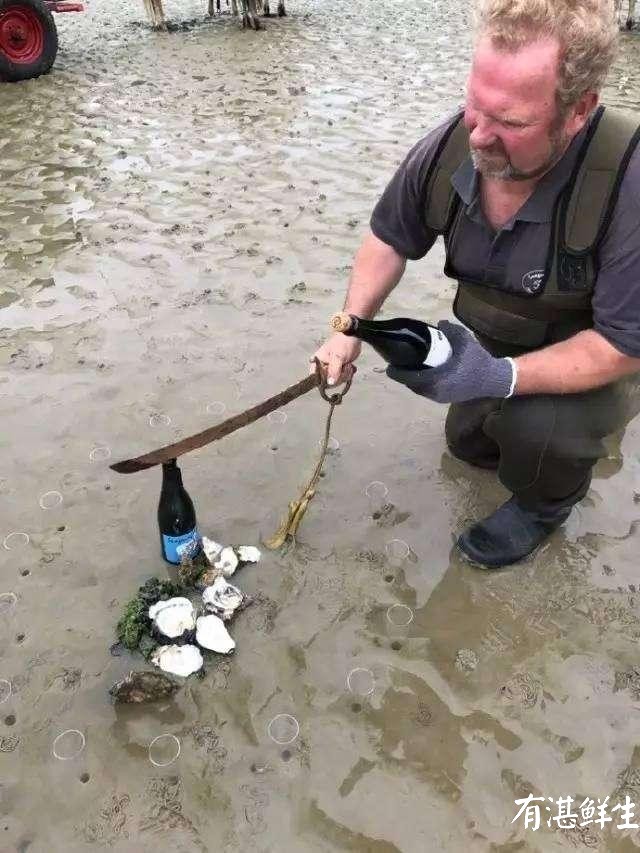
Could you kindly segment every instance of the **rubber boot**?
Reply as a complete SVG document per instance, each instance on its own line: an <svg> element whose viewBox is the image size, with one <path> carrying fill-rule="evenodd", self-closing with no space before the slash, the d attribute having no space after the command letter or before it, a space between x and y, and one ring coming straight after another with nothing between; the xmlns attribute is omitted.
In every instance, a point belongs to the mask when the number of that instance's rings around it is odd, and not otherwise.
<svg viewBox="0 0 640 853"><path fill-rule="evenodd" d="M490 569L498 568L516 563L531 554L537 548L568 518L573 505L558 507L525 508L518 501L517 496L513 496L489 517L471 526L460 535L457 545L465 558L471 562Z"/></svg>

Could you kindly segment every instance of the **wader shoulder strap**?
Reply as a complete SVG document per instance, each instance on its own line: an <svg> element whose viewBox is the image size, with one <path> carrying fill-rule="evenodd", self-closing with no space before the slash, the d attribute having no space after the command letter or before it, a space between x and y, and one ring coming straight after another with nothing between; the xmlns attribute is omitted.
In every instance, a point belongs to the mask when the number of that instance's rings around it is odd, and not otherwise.
<svg viewBox="0 0 640 853"><path fill-rule="evenodd" d="M600 107L595 114L576 161L574 171L568 184L570 191L564 194L561 202L559 228L560 250L571 256L580 257L594 254L603 238L613 215L621 183L632 155L640 139L639 121L633 115L616 109ZM445 233L451 223L459 198L451 183L452 176L469 155L468 134L463 122L462 111L453 121L440 142L427 176L424 207L426 226L440 234Z"/></svg>
<svg viewBox="0 0 640 853"><path fill-rule="evenodd" d="M615 109L600 107L594 117L578 157L569 185L570 191L564 194L560 210L559 233L562 251L579 258L596 253L611 221L622 181L631 157L640 138L639 120L632 115Z"/></svg>
<svg viewBox="0 0 640 853"><path fill-rule="evenodd" d="M451 221L457 205L458 196L450 181L453 174L469 155L468 133L462 120L464 113L460 112L452 122L440 142L427 175L424 208L426 226L440 234L445 233Z"/></svg>

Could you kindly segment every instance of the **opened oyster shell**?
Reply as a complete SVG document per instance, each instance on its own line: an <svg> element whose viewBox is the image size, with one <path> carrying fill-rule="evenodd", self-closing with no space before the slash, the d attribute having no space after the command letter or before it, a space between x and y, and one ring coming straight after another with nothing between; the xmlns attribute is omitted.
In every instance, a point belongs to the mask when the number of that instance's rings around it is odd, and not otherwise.
<svg viewBox="0 0 640 853"><path fill-rule="evenodd" d="M212 566L218 558L224 546L221 544L213 540L206 537L202 537L202 547L207 560Z"/></svg>
<svg viewBox="0 0 640 853"><path fill-rule="evenodd" d="M186 677L200 670L203 665L203 659L200 650L194 645L186 644L181 646L173 645L161 646L156 649L151 658L152 663L164 671L184 677Z"/></svg>
<svg viewBox="0 0 640 853"><path fill-rule="evenodd" d="M255 563L259 561L261 557L261 552L257 547L244 545L235 547L229 546L224 546L220 543L206 537L202 537L202 544L203 550L209 564L220 571L226 577L230 577L235 571L239 564L250 563Z"/></svg>
<svg viewBox="0 0 640 853"><path fill-rule="evenodd" d="M236 552L241 563L258 563L261 557L261 552L256 546L247 546L243 545L236 548Z"/></svg>
<svg viewBox="0 0 640 853"><path fill-rule="evenodd" d="M148 614L158 631L163 635L171 639L181 637L185 631L192 631L195 626L196 616L194 607L188 599L183 597L176 597L163 601L159 601L149 608Z"/></svg>
<svg viewBox="0 0 640 853"><path fill-rule="evenodd" d="M243 602L245 598L244 594L236 587L231 584L223 577L217 577L213 584L205 589L202 596L204 605L207 610L217 615L225 621L230 619L236 610Z"/></svg>
<svg viewBox="0 0 640 853"><path fill-rule="evenodd" d="M218 558L214 563L214 568L219 569L225 577L229 577L233 575L239 563L238 556L235 551L231 546L226 546L221 551Z"/></svg>
<svg viewBox="0 0 640 853"><path fill-rule="evenodd" d="M218 616L211 614L212 615L202 616L197 619L196 628L196 642L203 648L226 655L235 649L235 642L228 633L223 622Z"/></svg>

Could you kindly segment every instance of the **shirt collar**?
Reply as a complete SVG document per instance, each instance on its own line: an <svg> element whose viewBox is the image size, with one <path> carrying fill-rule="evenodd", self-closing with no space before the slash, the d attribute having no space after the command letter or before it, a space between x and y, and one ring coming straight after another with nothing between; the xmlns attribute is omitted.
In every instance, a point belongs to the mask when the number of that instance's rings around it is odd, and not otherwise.
<svg viewBox="0 0 640 853"><path fill-rule="evenodd" d="M570 179L581 145L587 132L588 124L573 139L564 155L539 181L532 194L517 213L512 222L505 225L505 230L510 230L516 220L538 223L545 223L551 221L557 196ZM485 222L480 206L479 189L479 175L473 165L472 158L468 156L451 176L451 183L465 205L467 215L474 221Z"/></svg>

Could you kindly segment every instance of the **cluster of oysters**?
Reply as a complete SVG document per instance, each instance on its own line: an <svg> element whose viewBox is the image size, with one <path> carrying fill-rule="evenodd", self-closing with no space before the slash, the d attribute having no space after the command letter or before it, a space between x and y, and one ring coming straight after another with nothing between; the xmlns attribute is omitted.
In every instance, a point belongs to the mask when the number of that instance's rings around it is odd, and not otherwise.
<svg viewBox="0 0 640 853"><path fill-rule="evenodd" d="M211 651L221 654L230 654L235 648L235 642L228 632L225 624L248 603L247 596L228 580L240 565L259 562L261 556L259 549L253 546L224 546L203 536L202 546L209 568L202 574L202 616L199 609L186 597L175 597L155 603L149 608L148 615L158 636L169 642L157 647L151 657L151 662L165 672L185 677L201 670L204 663L201 650Z"/></svg>

